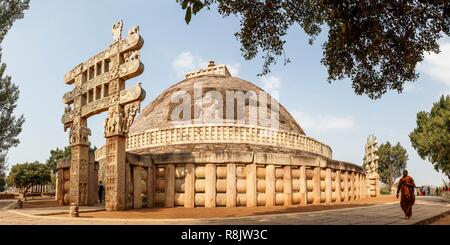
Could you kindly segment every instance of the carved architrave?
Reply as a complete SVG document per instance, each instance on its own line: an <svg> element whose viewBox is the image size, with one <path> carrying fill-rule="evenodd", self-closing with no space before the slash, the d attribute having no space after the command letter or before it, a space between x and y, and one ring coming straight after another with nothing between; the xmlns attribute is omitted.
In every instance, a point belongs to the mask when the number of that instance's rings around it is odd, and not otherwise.
<svg viewBox="0 0 450 245"><path fill-rule="evenodd" d="M123 28L123 21L118 21L113 27L114 43L106 50L91 58L85 62L78 65L65 75L65 83L75 85L74 89L63 96L63 100L66 105L62 119L65 130L70 128L70 144L88 144L88 137L90 133L86 126L79 123L94 115L107 111L110 112L105 123L105 136L120 135L125 135L129 126L130 121L134 120L134 112L128 113L124 112L130 108L137 108L141 107L134 102L141 102L145 97L145 92L139 84L129 90L125 90L123 85L126 80L139 75L143 72L144 67L140 60L140 54L139 50L143 45L143 40L139 33L139 27L136 26L130 29L127 38L122 39L121 35ZM132 107L122 108L128 104L132 104ZM108 68L105 67L108 59ZM105 91L106 86L109 91Z"/></svg>

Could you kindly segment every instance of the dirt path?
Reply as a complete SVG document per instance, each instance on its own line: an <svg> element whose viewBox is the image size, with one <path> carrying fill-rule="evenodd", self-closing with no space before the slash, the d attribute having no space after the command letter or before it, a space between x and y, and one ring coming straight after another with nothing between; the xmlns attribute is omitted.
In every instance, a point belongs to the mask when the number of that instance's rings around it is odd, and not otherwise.
<svg viewBox="0 0 450 245"><path fill-rule="evenodd" d="M186 208L182 207L178 208L151 208L114 212L101 211L97 212L81 213L80 216L87 218L104 218L127 219L165 219L198 218L211 218L238 217L260 215L295 213L330 210L337 209L359 207L398 201L394 196L384 196L376 198L369 198L350 202L346 204L324 205L301 206L285 207L281 206L273 207L256 207L218 208ZM60 217L65 217L68 215L54 215Z"/></svg>
<svg viewBox="0 0 450 245"><path fill-rule="evenodd" d="M446 216L431 223L431 225L450 225L450 215L446 215Z"/></svg>

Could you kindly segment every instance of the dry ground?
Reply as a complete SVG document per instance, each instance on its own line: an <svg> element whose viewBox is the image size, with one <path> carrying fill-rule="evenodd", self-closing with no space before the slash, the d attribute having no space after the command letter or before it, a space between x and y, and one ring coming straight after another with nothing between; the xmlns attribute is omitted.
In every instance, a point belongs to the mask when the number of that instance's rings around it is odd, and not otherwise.
<svg viewBox="0 0 450 245"><path fill-rule="evenodd" d="M450 225L450 215L446 215L446 216L431 223L431 225Z"/></svg>
<svg viewBox="0 0 450 245"><path fill-rule="evenodd" d="M275 207L247 207L227 208L223 207L219 208L148 208L141 209L113 212L99 211L97 212L81 213L79 217L92 218L141 219L171 219L194 218L212 218L235 217L273 214L294 213L308 212L357 207L394 202L399 200L392 196L383 196L376 198L368 198L343 204L323 205L300 206L286 207L281 206ZM65 217L68 215L64 214L62 215L54 215L56 216Z"/></svg>
<svg viewBox="0 0 450 245"><path fill-rule="evenodd" d="M41 198L33 200L29 198L27 198L27 201L23 203L23 208L45 208L56 207L58 206L56 200L55 202L54 198Z"/></svg>

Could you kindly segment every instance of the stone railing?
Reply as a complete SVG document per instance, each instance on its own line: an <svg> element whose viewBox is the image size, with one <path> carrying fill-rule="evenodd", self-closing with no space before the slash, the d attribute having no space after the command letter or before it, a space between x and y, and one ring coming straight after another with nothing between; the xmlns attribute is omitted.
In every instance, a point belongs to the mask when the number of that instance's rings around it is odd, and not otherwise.
<svg viewBox="0 0 450 245"><path fill-rule="evenodd" d="M106 145L105 145L101 147L95 151L95 161L100 161L98 160L102 159L106 157Z"/></svg>
<svg viewBox="0 0 450 245"><path fill-rule="evenodd" d="M137 134L130 135L127 140L127 150L133 150L179 144L219 143L243 143L287 148L305 151L317 154L332 159L332 151L330 147L312 138L306 136L284 131L267 128L245 125L233 125L229 126L223 125L191 125L162 129L152 130Z"/></svg>

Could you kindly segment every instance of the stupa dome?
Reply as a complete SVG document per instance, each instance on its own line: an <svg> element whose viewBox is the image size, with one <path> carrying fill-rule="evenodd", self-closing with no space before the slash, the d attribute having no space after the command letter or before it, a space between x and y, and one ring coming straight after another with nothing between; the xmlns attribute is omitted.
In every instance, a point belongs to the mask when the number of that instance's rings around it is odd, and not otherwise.
<svg viewBox="0 0 450 245"><path fill-rule="evenodd" d="M277 101L259 87L251 82L232 76L225 65L216 65L211 61L207 68L186 74L186 78L180 82L168 88L147 106L143 110L130 129L127 149L134 153L144 153L189 152L196 150L241 150L257 152L288 152L295 153L302 152L318 154L326 157L331 158L331 148L305 135L304 131L289 112ZM179 112L177 108L181 106L181 99L188 100L187 117L177 120L185 114ZM271 120L271 115L277 113L275 126L267 122ZM205 108L212 109L213 118L205 112ZM239 105L238 96L244 96ZM265 98L266 103L261 102L261 97ZM233 112L231 117L226 113ZM232 109L226 108L231 105ZM224 120L214 120L219 118Z"/></svg>

